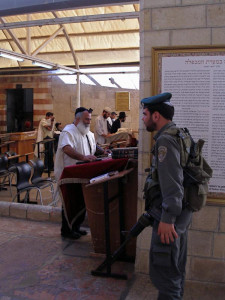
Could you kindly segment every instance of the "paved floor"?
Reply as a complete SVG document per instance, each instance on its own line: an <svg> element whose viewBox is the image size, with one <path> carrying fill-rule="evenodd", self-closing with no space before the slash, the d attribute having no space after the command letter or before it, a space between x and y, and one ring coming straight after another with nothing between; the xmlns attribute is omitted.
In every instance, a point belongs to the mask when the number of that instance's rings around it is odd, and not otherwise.
<svg viewBox="0 0 225 300"><path fill-rule="evenodd" d="M144 300L148 299L153 300L157 300L157 292L152 285L148 275L134 272L134 263L117 262L113 263L112 272L126 274L129 278L126 280L120 280L112 278L95 277L91 275L91 271L98 267L105 257L93 253L92 241L90 233L86 236L78 240L74 241L62 239L60 235L60 223L42 222L5 217L0 217L0 300L82 300L86 299L95 300ZM184 300L210 300L214 299L221 300L225 299L225 285L186 281ZM0 201L12 202L8 191L1 191ZM51 201L48 189L44 194L45 204ZM56 206L61 207L61 202L59 201ZM12 194L16 193L14 186Z"/></svg>
<svg viewBox="0 0 225 300"><path fill-rule="evenodd" d="M115 272L128 274L128 280L120 280L109 278L104 278L92 276L90 272L97 267L103 260L104 256L98 257L92 253L92 246L90 234L75 241L66 240L61 238L59 234L61 225L43 222L29 221L2 217L0 220L0 300L19 299L41 299L45 300L58 299L100 299L125 299L130 283L133 279L134 273L134 267L133 263L116 262L113 267Z"/></svg>
<svg viewBox="0 0 225 300"><path fill-rule="evenodd" d="M116 262L113 266L113 271L119 273L128 274L128 280L120 280L112 278L105 278L92 276L90 272L97 267L103 261L104 257L100 257L93 254L93 250L90 233L86 236L78 240L73 241L62 239L59 234L61 225L48 222L43 222L31 221L20 219L1 217L0 220L0 300L71 300L81 300L85 299L98 300L141 300L147 299L156 300L157 296L156 290L153 288L147 275L134 273L134 263ZM225 299L225 285L217 285L187 282L186 285L184 300L198 300Z"/></svg>

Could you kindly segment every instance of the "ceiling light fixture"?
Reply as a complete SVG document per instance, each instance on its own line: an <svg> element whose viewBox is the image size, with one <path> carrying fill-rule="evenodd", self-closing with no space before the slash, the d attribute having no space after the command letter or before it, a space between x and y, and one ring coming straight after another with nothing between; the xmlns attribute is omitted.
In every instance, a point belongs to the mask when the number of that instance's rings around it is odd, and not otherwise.
<svg viewBox="0 0 225 300"><path fill-rule="evenodd" d="M42 63L35 61L33 61L32 64L38 66L50 69L52 69L52 66L47 64Z"/></svg>
<svg viewBox="0 0 225 300"><path fill-rule="evenodd" d="M27 60L31 61L33 65L39 66L44 68L51 69L55 71L59 69L61 69L61 72L74 75L81 72L79 70L69 67L57 64L50 62L31 56L20 53L18 53L4 49L0 48L0 58L1 56L3 57L16 60L18 61L22 61Z"/></svg>
<svg viewBox="0 0 225 300"><path fill-rule="evenodd" d="M63 68L60 68L58 69L59 73L71 74L75 74L75 70L73 71L68 70Z"/></svg>
<svg viewBox="0 0 225 300"><path fill-rule="evenodd" d="M21 61L21 62L25 60L23 59L18 57L8 54L1 52L0 51L0 56L5 58L12 59L17 61Z"/></svg>

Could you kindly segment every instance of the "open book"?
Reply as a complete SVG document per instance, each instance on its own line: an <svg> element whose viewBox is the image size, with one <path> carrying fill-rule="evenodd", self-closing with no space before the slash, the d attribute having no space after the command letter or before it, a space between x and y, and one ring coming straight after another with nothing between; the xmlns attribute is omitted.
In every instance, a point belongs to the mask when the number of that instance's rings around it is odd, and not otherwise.
<svg viewBox="0 0 225 300"><path fill-rule="evenodd" d="M91 179L90 178L90 183L95 183L93 182L99 181L104 179L109 178L119 173L118 171L111 171L113 172L106 173L98 176Z"/></svg>

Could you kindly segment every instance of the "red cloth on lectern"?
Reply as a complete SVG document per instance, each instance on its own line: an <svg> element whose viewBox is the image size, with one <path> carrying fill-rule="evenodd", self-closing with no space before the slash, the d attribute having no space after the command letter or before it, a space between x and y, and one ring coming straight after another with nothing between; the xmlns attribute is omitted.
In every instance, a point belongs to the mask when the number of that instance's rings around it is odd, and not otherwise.
<svg viewBox="0 0 225 300"><path fill-rule="evenodd" d="M91 178L113 171L120 171L124 170L128 162L128 158L122 158L120 159L104 159L101 161L92 162L83 164L65 167L62 173L59 183L59 187L61 191L64 210L65 216L68 222L69 227L71 228L74 221L78 217L80 212L82 208L83 202L78 195L77 190L78 184L84 183L88 183Z"/></svg>

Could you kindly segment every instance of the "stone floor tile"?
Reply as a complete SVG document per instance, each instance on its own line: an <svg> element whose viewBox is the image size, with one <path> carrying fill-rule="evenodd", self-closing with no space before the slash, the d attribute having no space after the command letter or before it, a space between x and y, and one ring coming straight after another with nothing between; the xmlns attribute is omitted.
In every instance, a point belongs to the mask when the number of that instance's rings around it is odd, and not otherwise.
<svg viewBox="0 0 225 300"><path fill-rule="evenodd" d="M120 261L116 261L112 266L112 272L128 275L128 280L120 280L109 277L92 276L91 271L97 268L104 261L105 255L93 255L93 248L89 228L88 234L75 241L61 238L60 233L60 224L1 217L0 220L0 300L115 300L144 300L148 299L153 300L157 300L157 291L153 286L148 275L134 272L134 264ZM199 300L224 299L225 291L225 285L187 281L185 287L185 291L184 300Z"/></svg>

